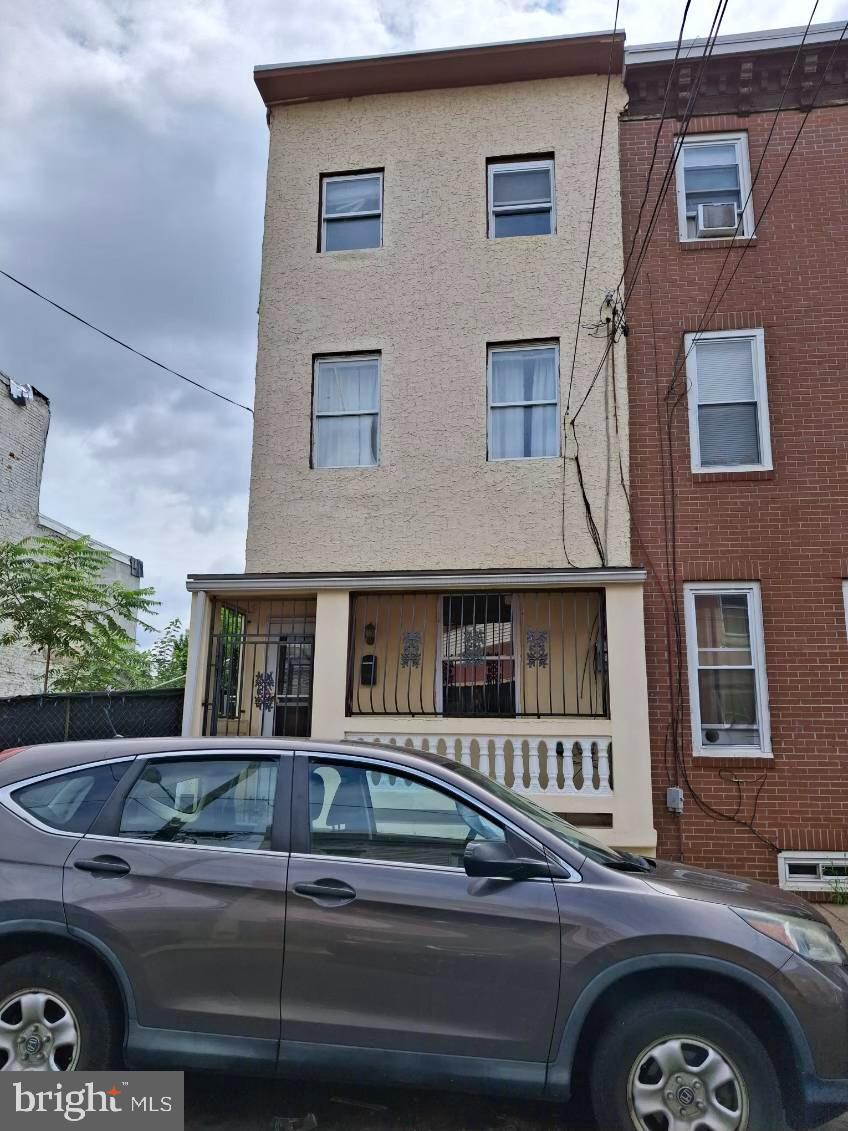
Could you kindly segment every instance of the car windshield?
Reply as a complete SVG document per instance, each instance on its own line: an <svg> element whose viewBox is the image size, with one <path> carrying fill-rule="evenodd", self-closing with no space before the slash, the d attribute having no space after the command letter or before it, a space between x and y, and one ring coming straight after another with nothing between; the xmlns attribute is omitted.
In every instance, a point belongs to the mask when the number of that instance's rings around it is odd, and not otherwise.
<svg viewBox="0 0 848 1131"><path fill-rule="evenodd" d="M626 862L627 857L585 833L554 813L518 794L476 770L460 763L452 763L451 768L491 794L528 816L571 847L581 852L597 863L614 865Z"/></svg>

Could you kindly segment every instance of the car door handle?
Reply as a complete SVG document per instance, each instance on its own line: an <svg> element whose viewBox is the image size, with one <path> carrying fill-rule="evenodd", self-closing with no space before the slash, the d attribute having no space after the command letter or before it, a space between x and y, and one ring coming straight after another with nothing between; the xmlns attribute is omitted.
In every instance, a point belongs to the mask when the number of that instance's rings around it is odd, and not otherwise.
<svg viewBox="0 0 848 1131"><path fill-rule="evenodd" d="M322 880L315 882L303 882L294 884L294 892L311 898L337 900L347 902L356 898L356 891L350 885L334 880Z"/></svg>
<svg viewBox="0 0 848 1131"><path fill-rule="evenodd" d="M76 860L73 867L81 871L98 874L125 875L129 873L131 869L129 864L125 860L112 856L102 856L91 859Z"/></svg>

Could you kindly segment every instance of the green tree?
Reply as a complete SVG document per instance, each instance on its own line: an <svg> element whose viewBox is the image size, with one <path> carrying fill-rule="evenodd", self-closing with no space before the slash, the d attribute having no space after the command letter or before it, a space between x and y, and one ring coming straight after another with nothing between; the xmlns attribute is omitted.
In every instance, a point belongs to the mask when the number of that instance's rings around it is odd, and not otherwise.
<svg viewBox="0 0 848 1131"><path fill-rule="evenodd" d="M177 618L168 624L155 644L148 649L138 649L130 639L120 641L95 639L91 646L80 652L63 665L51 683L51 689L57 691L104 691L137 690L159 687L177 688L184 686L188 651L188 638Z"/></svg>
<svg viewBox="0 0 848 1131"><path fill-rule="evenodd" d="M48 692L55 669L72 668L87 656L94 663L105 664L110 655L129 665L135 648L121 621L152 627L143 618L154 612L153 589L134 589L103 579L103 573L110 561L108 552L96 548L87 537L71 540L44 535L0 544L0 644L8 645L23 637L44 660L43 691Z"/></svg>

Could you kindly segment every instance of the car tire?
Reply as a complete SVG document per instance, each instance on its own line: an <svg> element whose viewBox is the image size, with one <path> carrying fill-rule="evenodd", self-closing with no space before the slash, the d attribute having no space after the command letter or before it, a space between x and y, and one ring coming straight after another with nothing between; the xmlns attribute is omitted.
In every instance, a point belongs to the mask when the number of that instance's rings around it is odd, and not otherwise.
<svg viewBox="0 0 848 1131"><path fill-rule="evenodd" d="M14 1041L15 1054L0 1052L0 1070L30 1070L63 1071L72 1069L91 1071L106 1070L119 1066L123 1026L120 1005L102 977L87 964L57 953L42 951L9 960L0 966L0 1019L17 1026L21 1039ZM38 1050L34 1051L34 1041L41 1042ZM19 1058L16 1062L9 1058L13 1055Z"/></svg>
<svg viewBox="0 0 848 1131"><path fill-rule="evenodd" d="M593 1112L598 1127L606 1131L662 1131L673 1126L700 1127L697 1115L704 1111L703 1127L712 1127L711 1111L719 1125L732 1127L738 1114L735 1131L786 1131L787 1125L776 1071L763 1044L736 1014L709 999L687 994L667 994L641 1000L616 1012L591 1051L590 1089Z"/></svg>

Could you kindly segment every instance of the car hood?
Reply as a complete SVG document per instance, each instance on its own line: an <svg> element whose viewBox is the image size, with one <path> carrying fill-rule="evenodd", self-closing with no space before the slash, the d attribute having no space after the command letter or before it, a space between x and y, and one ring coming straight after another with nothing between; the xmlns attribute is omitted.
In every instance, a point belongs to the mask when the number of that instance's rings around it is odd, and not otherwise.
<svg viewBox="0 0 848 1131"><path fill-rule="evenodd" d="M736 876L669 861L656 861L656 868L642 878L646 884L660 893L735 907L774 912L825 922L821 915L801 897L766 884Z"/></svg>

